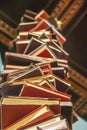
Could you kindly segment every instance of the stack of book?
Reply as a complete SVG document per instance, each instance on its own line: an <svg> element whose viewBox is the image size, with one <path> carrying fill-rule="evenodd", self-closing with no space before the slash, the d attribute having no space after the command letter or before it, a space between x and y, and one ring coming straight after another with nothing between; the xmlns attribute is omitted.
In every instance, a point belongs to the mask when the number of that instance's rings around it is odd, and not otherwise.
<svg viewBox="0 0 87 130"><path fill-rule="evenodd" d="M68 94L68 91L71 86L71 84L67 80L69 76L68 65L68 53L63 49L63 45L66 40L59 31L57 27L57 22L55 18L54 17L50 17L48 13L46 11L42 10L37 14L29 10L26 10L24 14L18 27L19 30L15 45L16 47L16 51L15 53L11 52L6 52L5 55L4 69L2 73L1 74L3 82L0 86L1 91L1 129L6 130L57 130L55 129L62 130L71 130L72 128L72 123L74 122L73 115L73 106L71 100L71 95Z"/></svg>

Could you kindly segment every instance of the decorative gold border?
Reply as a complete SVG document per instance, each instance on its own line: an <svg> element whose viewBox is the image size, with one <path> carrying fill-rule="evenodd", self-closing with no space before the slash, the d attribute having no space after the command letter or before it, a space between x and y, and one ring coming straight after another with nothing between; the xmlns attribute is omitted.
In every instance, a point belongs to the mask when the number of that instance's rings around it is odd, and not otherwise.
<svg viewBox="0 0 87 130"><path fill-rule="evenodd" d="M70 76L71 78L85 89L87 89L87 78L86 78L72 68L70 67L69 66L69 70Z"/></svg>
<svg viewBox="0 0 87 130"><path fill-rule="evenodd" d="M70 74L69 82L71 83L71 88L70 89L79 96L79 99L76 99L75 103L74 104L74 110L81 116L85 116L83 115L87 114L87 105L83 105L84 102L87 102L87 90L86 92L87 84L87 79L73 69L71 68L69 68ZM73 97L72 98L73 100Z"/></svg>
<svg viewBox="0 0 87 130"><path fill-rule="evenodd" d="M1 42L8 47L12 46L11 45L11 42L10 44L11 40L10 40L6 37L4 35L0 34L0 42Z"/></svg>
<svg viewBox="0 0 87 130"><path fill-rule="evenodd" d="M0 30L2 31L8 35L12 38L14 39L16 37L15 30L10 26L1 20L0 21Z"/></svg>
<svg viewBox="0 0 87 130"><path fill-rule="evenodd" d="M51 15L57 17L57 18L61 15L64 10L69 4L72 0L60 0L54 9Z"/></svg>
<svg viewBox="0 0 87 130"><path fill-rule="evenodd" d="M75 15L79 9L80 9L84 2L83 0L74 0L74 1L68 9L64 14L60 20L63 24L62 29L68 24L73 17L74 15L75 17Z"/></svg>

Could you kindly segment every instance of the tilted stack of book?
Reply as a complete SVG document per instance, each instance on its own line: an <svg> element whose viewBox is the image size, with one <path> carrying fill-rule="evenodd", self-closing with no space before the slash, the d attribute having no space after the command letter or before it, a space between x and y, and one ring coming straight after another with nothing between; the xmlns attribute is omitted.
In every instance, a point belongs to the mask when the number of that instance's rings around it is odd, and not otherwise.
<svg viewBox="0 0 87 130"><path fill-rule="evenodd" d="M24 14L18 27L19 29L18 35L15 43L16 51L15 53L11 52L6 52L5 55L4 69L2 73L1 74L3 81L1 85L0 84L1 90L1 129L6 130L57 130L55 129L62 130L71 130L72 128L72 123L74 122L74 118L73 107L71 100L71 95L68 94L68 91L71 86L71 85L67 80L69 76L68 65L68 54L63 48L63 43L64 43L66 39L62 36L57 27L57 22L55 18L54 17L50 17L46 11L42 10L38 14L33 12L29 10L26 10Z"/></svg>

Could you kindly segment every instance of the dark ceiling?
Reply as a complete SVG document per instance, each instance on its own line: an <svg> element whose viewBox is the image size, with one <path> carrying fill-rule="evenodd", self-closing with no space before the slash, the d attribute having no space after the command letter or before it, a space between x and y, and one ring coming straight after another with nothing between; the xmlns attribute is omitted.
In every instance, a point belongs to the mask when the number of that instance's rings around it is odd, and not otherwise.
<svg viewBox="0 0 87 130"><path fill-rule="evenodd" d="M70 23L68 24L62 32L67 39L66 43L65 43L64 47L70 55L70 64L82 74L82 75L87 76L87 1L82 0L85 2L81 8L77 13ZM0 10L10 17L14 22L16 27L20 21L20 19L23 14L25 10L25 9L29 9L38 12L43 8L47 10L48 13L51 13L52 10L60 0L55 0L54 1L51 5L50 3L53 1L53 0L35 0L1 0L0 3ZM50 6L50 7L47 6L50 4ZM48 5L46 4L49 3Z"/></svg>

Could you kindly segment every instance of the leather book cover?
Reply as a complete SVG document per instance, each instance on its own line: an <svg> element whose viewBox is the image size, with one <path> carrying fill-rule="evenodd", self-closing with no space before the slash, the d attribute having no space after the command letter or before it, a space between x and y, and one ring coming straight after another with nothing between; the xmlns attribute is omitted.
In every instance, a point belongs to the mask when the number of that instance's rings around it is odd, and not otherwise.
<svg viewBox="0 0 87 130"><path fill-rule="evenodd" d="M42 10L35 16L35 20L39 22L43 19L46 19L50 17L48 13L44 10Z"/></svg>
<svg viewBox="0 0 87 130"><path fill-rule="evenodd" d="M16 45L16 53L24 54L23 53L27 45L30 41L28 40L24 41L26 40L20 40L18 41L17 41L15 45Z"/></svg>
<svg viewBox="0 0 87 130"><path fill-rule="evenodd" d="M27 97L17 97L11 96L13 97L3 97L1 101L1 121L2 129L3 129L8 126L10 125L22 117L34 110L42 105L45 105L46 104L51 107L52 110L57 114L61 113L60 112L60 110L59 99L55 99L49 98L51 99L45 98L35 98L31 97L33 98Z"/></svg>
<svg viewBox="0 0 87 130"><path fill-rule="evenodd" d="M71 96L68 94L61 92L57 90L53 90L49 88L46 88L46 87L31 83L27 82L26 82L23 86L19 95L20 96L26 96L33 97L37 97L48 98L46 97L53 98L60 98L61 101L70 101L71 100Z"/></svg>
<svg viewBox="0 0 87 130"><path fill-rule="evenodd" d="M49 47L47 44L40 47L40 48L35 51L37 52L33 52L32 55L33 56L37 56L41 57L50 58L56 59L57 58L52 49L50 48Z"/></svg>
<svg viewBox="0 0 87 130"><path fill-rule="evenodd" d="M27 32L35 27L35 26L39 23L35 21L33 22L23 22L22 24L22 21L19 25L19 31L22 32Z"/></svg>
<svg viewBox="0 0 87 130"><path fill-rule="evenodd" d="M45 105L43 105L39 107L27 114L15 122L4 129L4 130L8 130L17 129L18 130L23 129L23 127L29 126L42 121L53 116L54 114L54 113L49 106Z"/></svg>

